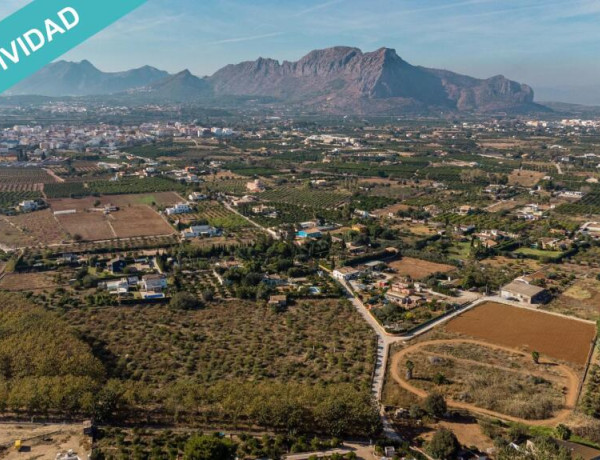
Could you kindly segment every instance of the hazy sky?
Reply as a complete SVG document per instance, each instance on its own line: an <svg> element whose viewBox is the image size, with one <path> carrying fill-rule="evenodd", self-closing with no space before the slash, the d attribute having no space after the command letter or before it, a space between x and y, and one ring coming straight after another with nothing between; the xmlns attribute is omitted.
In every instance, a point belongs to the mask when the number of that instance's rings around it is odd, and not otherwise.
<svg viewBox="0 0 600 460"><path fill-rule="evenodd" d="M69 60L89 59L102 70L122 70L147 64L173 72L188 68L197 75L208 75L226 64L263 57L296 60L312 49L340 45L357 46L364 50L373 50L383 46L395 48L400 56L411 63L448 69L480 77L500 74L539 87L551 87L597 85L600 80L600 0L260 0L149 0L145 5L65 56ZM5 16L27 4L28 0L1 0L0 16Z"/></svg>

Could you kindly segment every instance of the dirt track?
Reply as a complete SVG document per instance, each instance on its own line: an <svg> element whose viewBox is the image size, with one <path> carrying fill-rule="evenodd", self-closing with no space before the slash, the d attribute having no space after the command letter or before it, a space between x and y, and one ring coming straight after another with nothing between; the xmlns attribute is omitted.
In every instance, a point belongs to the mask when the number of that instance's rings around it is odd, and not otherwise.
<svg viewBox="0 0 600 460"><path fill-rule="evenodd" d="M447 401L448 406L454 408L467 410L474 413L485 415L508 421L516 422L534 426L545 425L556 425L566 420L572 412L577 402L577 393L579 382L579 377L574 371L565 365L555 364L557 368L564 374L568 381L564 408L553 417L549 419L539 420L528 420L507 415L475 406L475 405L457 402L452 400ZM400 364L407 353L412 352L429 345L442 344L449 344L468 343L486 347L492 349L506 351L524 356L529 356L529 354L507 347L495 345L480 341L465 339L450 339L448 340L436 340L419 343L401 350L392 357L391 368L390 370L392 378L403 388L412 393L422 398L428 396L427 392L412 385L405 379L400 370ZM525 374L529 374L525 371L516 371Z"/></svg>

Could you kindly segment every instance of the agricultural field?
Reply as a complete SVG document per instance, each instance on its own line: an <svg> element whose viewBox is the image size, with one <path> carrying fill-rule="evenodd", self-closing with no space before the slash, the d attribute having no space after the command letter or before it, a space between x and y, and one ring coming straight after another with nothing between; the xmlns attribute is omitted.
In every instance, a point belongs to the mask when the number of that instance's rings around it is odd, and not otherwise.
<svg viewBox="0 0 600 460"><path fill-rule="evenodd" d="M182 225L188 225L200 222L205 222L212 226L229 231L236 231L251 227L251 224L244 218L230 211L217 201L204 201L194 205L196 212L174 216L170 218L179 220Z"/></svg>
<svg viewBox="0 0 600 460"><path fill-rule="evenodd" d="M117 238L124 238L165 235L173 234L174 230L158 213L147 204L143 204L147 198L143 196L116 196L90 197L75 199L68 198L49 200L52 211L59 211L76 210L74 214L63 214L55 216L59 223L72 238L86 241L105 240ZM93 211L92 208L100 208L109 204L119 207L119 210L106 215L100 211ZM173 201L175 197L167 194L164 201ZM157 194L153 194L150 199L155 200Z"/></svg>
<svg viewBox="0 0 600 460"><path fill-rule="evenodd" d="M420 396L436 392L442 394L451 401L452 407L467 409L491 415L496 413L522 420L547 420L564 414L563 410L567 404L573 406L579 378L571 369L548 362L533 363L530 354L475 341L457 339L427 341L406 347L394 356L391 373L395 381L404 388ZM409 361L415 365L411 375L407 377L405 365ZM563 387L568 389L566 400L563 394Z"/></svg>
<svg viewBox="0 0 600 460"><path fill-rule="evenodd" d="M232 195L245 195L247 192L247 188L246 186L249 180L250 179L228 179L224 177L221 177L217 180L211 179L203 184L203 189L209 192L219 192Z"/></svg>
<svg viewBox="0 0 600 460"><path fill-rule="evenodd" d="M111 202L115 202L116 205L121 206L140 205L155 206L159 208L164 208L175 204L185 200L178 194L174 192L155 192L157 193L142 194L122 195L117 197L111 196L110 198Z"/></svg>
<svg viewBox="0 0 600 460"><path fill-rule="evenodd" d="M39 190L39 184L47 184L56 182L55 178L43 169L37 168L0 168L0 191L26 191Z"/></svg>
<svg viewBox="0 0 600 460"><path fill-rule="evenodd" d="M524 247L522 247L513 252L515 254L538 259L545 258L553 258L561 256L563 253L562 251L548 250L539 249Z"/></svg>
<svg viewBox="0 0 600 460"><path fill-rule="evenodd" d="M44 245L59 244L70 239L68 235L60 225L50 209L43 210L4 218L9 222L20 229L26 238L24 242L20 247L28 246L27 240L33 239L37 245Z"/></svg>
<svg viewBox="0 0 600 460"><path fill-rule="evenodd" d="M556 208L557 213L568 215L575 215L579 214L584 215L600 215L600 192L590 192L583 197L583 198L576 202L563 204Z"/></svg>
<svg viewBox="0 0 600 460"><path fill-rule="evenodd" d="M172 180L160 177L154 177L150 178L126 178L116 181L104 180L100 180L85 182L70 182L50 184L44 185L44 194L50 199L58 198L79 197L93 195L148 194L149 193L177 191L183 192L187 189L185 186Z"/></svg>
<svg viewBox="0 0 600 460"><path fill-rule="evenodd" d="M345 203L348 199L350 195L339 190L334 192L323 190L315 190L307 188L302 188L291 186L287 186L271 190L269 190L259 195L261 200L271 202L279 202L302 206L307 206L318 209L335 208Z"/></svg>
<svg viewBox="0 0 600 460"><path fill-rule="evenodd" d="M266 227L273 227L284 224L295 224L299 222L307 221L315 218L316 214L328 220L337 221L338 213L333 210L320 210L306 206L302 206L286 203L271 202L261 203L272 207L277 210L277 217L269 217L261 215L254 215L251 210L252 206L240 206L240 212L249 217L254 221Z"/></svg>
<svg viewBox="0 0 600 460"><path fill-rule="evenodd" d="M179 279L180 287L181 290L192 293L198 298L202 298L205 292L210 291L215 300L230 300L235 296L227 286L221 284L211 270L188 270L184 268Z"/></svg>
<svg viewBox="0 0 600 460"><path fill-rule="evenodd" d="M230 379L252 381L271 380L285 382L292 380L297 383L351 382L358 385L369 385L376 345L375 337L369 327L349 304L336 300L326 301L303 301L279 314L262 305L243 301L212 303L204 309L193 311L174 310L162 305L139 307L119 307L70 310L66 313L69 323L98 347L102 346L106 360L118 360L124 364L110 367L115 377L141 380L156 388L163 383L179 379L191 378L207 385Z"/></svg>
<svg viewBox="0 0 600 460"><path fill-rule="evenodd" d="M446 325L446 329L450 332L481 339L491 343L519 350L525 350L529 352L537 351L544 357L560 360L577 367L585 366L596 331L594 323L561 317L538 311L491 302L487 302L463 314L452 320Z"/></svg>
<svg viewBox="0 0 600 460"><path fill-rule="evenodd" d="M435 273L447 273L456 269L457 268L451 265L442 264L409 257L403 257L402 259L388 263L389 267L393 269L398 276L407 276L414 280L419 280L427 277Z"/></svg>

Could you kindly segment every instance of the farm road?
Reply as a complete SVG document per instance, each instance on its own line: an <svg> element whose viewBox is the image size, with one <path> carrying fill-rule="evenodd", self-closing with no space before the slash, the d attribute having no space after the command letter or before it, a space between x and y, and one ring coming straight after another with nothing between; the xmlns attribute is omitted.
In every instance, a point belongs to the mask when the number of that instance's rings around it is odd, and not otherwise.
<svg viewBox="0 0 600 460"><path fill-rule="evenodd" d="M539 426L556 425L566 420L575 408L579 383L579 377L574 371L565 365L555 364L556 368L564 374L568 381L565 399L565 407L553 418L541 420L528 420L485 409L474 405L452 401L448 401L448 406L453 408L462 409L503 420L515 422L530 425ZM529 355L514 349L475 340L463 339L451 339L447 340L436 340L424 342L406 348L400 351L393 356L391 364L391 376L401 387L414 394L422 398L427 397L427 392L412 385L402 375L400 368L405 356L410 352L429 345L442 344L453 344L468 343L486 347L491 349L504 351L525 356ZM528 375L527 371L513 371Z"/></svg>

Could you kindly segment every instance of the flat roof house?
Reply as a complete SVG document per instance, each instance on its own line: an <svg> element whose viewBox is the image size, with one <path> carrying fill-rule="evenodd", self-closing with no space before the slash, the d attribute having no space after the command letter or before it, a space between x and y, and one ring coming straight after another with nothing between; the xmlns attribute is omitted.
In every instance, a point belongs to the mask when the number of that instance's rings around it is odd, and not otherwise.
<svg viewBox="0 0 600 460"><path fill-rule="evenodd" d="M334 270L332 274L334 278L339 280L346 281L356 278L360 275L360 271L352 267L343 267Z"/></svg>
<svg viewBox="0 0 600 460"><path fill-rule="evenodd" d="M123 278L119 280L115 280L106 282L106 289L109 293L116 294L125 294L129 292L129 284L127 278Z"/></svg>
<svg viewBox="0 0 600 460"><path fill-rule="evenodd" d="M192 238L205 237L214 237L220 235L220 230L212 226L206 225L198 225L196 226L192 226L188 229L181 232L182 237L186 239Z"/></svg>
<svg viewBox="0 0 600 460"><path fill-rule="evenodd" d="M192 212L192 210L191 206L187 203L179 203L174 206L166 209L165 211L167 215L171 215L184 214Z"/></svg>
<svg viewBox="0 0 600 460"><path fill-rule="evenodd" d="M143 276L141 284L142 290L148 292L160 292L167 287L167 278L163 275L158 275L155 274Z"/></svg>
<svg viewBox="0 0 600 460"><path fill-rule="evenodd" d="M550 295L546 289L533 285L521 280L516 280L501 288L500 294L502 298L510 300L516 300L522 303L529 304L545 304L549 299Z"/></svg>

